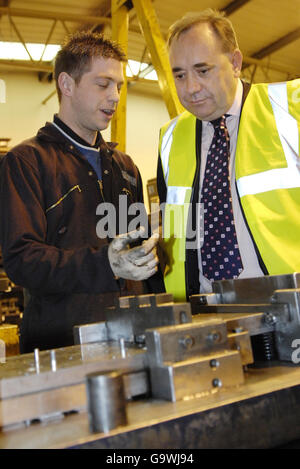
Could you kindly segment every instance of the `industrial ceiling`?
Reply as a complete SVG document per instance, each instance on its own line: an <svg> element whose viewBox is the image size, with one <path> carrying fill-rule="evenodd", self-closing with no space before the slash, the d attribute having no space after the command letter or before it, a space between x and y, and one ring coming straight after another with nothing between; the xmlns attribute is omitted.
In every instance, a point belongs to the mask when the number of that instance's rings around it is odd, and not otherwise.
<svg viewBox="0 0 300 469"><path fill-rule="evenodd" d="M244 59L243 77L251 82L273 82L300 77L300 0L186 0L155 0L152 2L162 35L166 37L169 26L177 19L189 11L198 11L209 7L225 11L235 28ZM67 34L79 29L93 29L111 36L111 0L0 0L0 41L21 42L25 48L27 43L61 44ZM128 58L138 61L152 63L150 52L140 28L136 11L131 7L129 15ZM25 70L38 72L47 71L51 65L44 62L30 60L26 63L15 62L7 60L0 60L0 69ZM129 0L126 5L132 5Z"/></svg>

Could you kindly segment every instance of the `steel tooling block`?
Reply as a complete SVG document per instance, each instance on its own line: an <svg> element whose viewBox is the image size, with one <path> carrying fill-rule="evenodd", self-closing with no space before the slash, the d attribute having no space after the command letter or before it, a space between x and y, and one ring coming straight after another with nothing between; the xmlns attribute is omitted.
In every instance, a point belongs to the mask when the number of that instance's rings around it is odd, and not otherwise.
<svg viewBox="0 0 300 469"><path fill-rule="evenodd" d="M78 345L55 350L55 366L51 351L43 351L39 352L38 357L32 353L7 358L5 363L0 364L0 399L4 399L61 387L77 384L84 381L86 375L95 371L106 371L114 369L135 370L144 368L145 364L145 351L141 349L126 346L126 351L125 356L117 342L107 342L101 343Z"/></svg>

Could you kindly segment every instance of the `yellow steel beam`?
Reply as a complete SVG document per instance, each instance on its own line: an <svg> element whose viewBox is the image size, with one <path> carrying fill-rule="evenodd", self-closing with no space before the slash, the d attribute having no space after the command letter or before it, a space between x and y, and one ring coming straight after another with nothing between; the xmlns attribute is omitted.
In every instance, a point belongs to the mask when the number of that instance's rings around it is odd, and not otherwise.
<svg viewBox="0 0 300 469"><path fill-rule="evenodd" d="M9 15L9 20L15 32L19 39L26 51L28 55L31 62L35 62L34 61L25 43L25 42L22 37L21 34L15 24L11 17Z"/></svg>
<svg viewBox="0 0 300 469"><path fill-rule="evenodd" d="M0 62L0 67L2 66L6 68L7 67L12 67L16 73L18 71L39 72L42 72L49 73L53 72L53 67L50 65L42 63L35 61L22 61L5 59L1 59Z"/></svg>
<svg viewBox="0 0 300 469"><path fill-rule="evenodd" d="M152 61L158 76L159 85L170 116L172 118L182 112L183 108L180 103L177 95L174 81L170 65L166 43L161 33L157 17L151 0L132 0L143 34L151 54Z"/></svg>
<svg viewBox="0 0 300 469"><path fill-rule="evenodd" d="M112 39L120 44L125 54L128 55L128 24L129 18L128 9L123 0L112 0L111 8L112 16ZM125 153L126 149L126 112L127 90L126 65L124 62L124 84L121 91L120 100L115 114L111 124L111 140L118 143L118 148Z"/></svg>
<svg viewBox="0 0 300 469"><path fill-rule="evenodd" d="M99 17L91 15L82 15L70 13L62 13L49 11L33 10L16 8L6 7L0 7L0 15L8 15L16 17L24 17L42 19L48 19L75 22L81 23L102 24L110 24L112 19L105 17Z"/></svg>

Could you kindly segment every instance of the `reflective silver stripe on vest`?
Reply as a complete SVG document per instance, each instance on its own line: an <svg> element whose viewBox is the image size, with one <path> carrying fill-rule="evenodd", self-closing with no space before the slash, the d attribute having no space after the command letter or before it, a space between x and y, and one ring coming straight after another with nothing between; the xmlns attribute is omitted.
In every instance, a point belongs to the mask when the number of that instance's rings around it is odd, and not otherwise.
<svg viewBox="0 0 300 469"><path fill-rule="evenodd" d="M297 122L295 118L288 113L288 104L287 87L286 83L276 83L268 85L268 92L270 101L272 106L277 128L287 163L287 168L274 169L256 174L239 178L237 182L238 190L240 197L251 194L256 194L278 189L286 189L300 187L300 162L298 154L299 142L299 136Z"/></svg>
<svg viewBox="0 0 300 469"><path fill-rule="evenodd" d="M190 187L180 186L168 186L169 168L169 158L172 144L173 140L173 132L176 125L178 121L179 116L172 120L162 139L161 150L161 159L164 173L165 181L167 188L167 192L166 203L176 205L183 205L186 200L186 192L191 189Z"/></svg>
<svg viewBox="0 0 300 469"><path fill-rule="evenodd" d="M161 150L161 155L160 153L165 180L166 185L167 185L169 173L169 157L172 143L173 139L173 131L177 123L179 116L176 117L176 118L172 120L162 139Z"/></svg>
<svg viewBox="0 0 300 469"><path fill-rule="evenodd" d="M186 192L191 189L190 187L174 186L168 186L167 191L167 197L166 202L167 204L182 205L185 203L186 199Z"/></svg>

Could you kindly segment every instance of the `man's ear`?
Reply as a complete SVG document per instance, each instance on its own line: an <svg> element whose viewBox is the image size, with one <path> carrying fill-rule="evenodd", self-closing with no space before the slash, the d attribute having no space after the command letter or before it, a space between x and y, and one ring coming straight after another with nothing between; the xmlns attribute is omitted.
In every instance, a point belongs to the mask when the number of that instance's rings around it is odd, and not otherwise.
<svg viewBox="0 0 300 469"><path fill-rule="evenodd" d="M70 96L72 95L75 83L73 78L67 73L65 72L61 72L58 77L58 85L62 95L66 96Z"/></svg>
<svg viewBox="0 0 300 469"><path fill-rule="evenodd" d="M242 66L243 57L242 53L239 49L235 49L235 50L232 55L232 62L234 74L235 78L237 78L241 75L240 74Z"/></svg>

